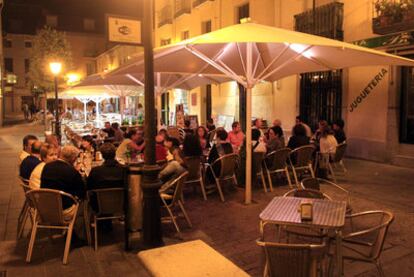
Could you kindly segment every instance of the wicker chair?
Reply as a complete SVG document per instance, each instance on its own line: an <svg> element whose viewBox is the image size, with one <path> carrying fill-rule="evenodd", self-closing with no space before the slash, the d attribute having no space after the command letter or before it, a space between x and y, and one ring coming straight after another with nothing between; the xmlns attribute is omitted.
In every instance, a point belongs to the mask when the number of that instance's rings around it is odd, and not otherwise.
<svg viewBox="0 0 414 277"><path fill-rule="evenodd" d="M191 157L185 157L185 163L189 174L188 175L186 179L185 184L188 184L199 183L203 196L204 200L207 200L207 197L204 182L203 175L203 167L202 158L199 156L195 156Z"/></svg>
<svg viewBox="0 0 414 277"><path fill-rule="evenodd" d="M341 166L344 173L347 171L343 162L343 158L345 154L347 146L346 142L342 143L337 145L336 150L334 155L332 156L328 154L323 154L319 152L317 152L314 168L315 172L318 167L318 163L323 162L326 166L334 181L336 183L337 181L334 169L338 163Z"/></svg>
<svg viewBox="0 0 414 277"><path fill-rule="evenodd" d="M125 220L126 216L125 210L126 200L126 193L124 188L106 188L104 189L99 189L91 190L87 191L87 195L88 203L91 203L91 200L93 197L96 202L96 210L93 211L92 216L94 232L94 248L96 252L98 248L98 221L105 220L109 220L118 219ZM126 222L124 226L125 230L125 243L127 246L128 234L127 225ZM91 226L88 223L87 226Z"/></svg>
<svg viewBox="0 0 414 277"><path fill-rule="evenodd" d="M263 165L265 156L265 153L263 152L253 152L252 163L252 175L257 178L256 179L256 181L259 176L261 180L263 186L264 192L267 192L266 183L264 175Z"/></svg>
<svg viewBox="0 0 414 277"><path fill-rule="evenodd" d="M315 147L312 145L305 145L307 146L302 146L292 150L289 156L290 166L293 172L295 180L296 186L299 187L298 175L298 171L309 171L312 177L316 177L315 176L312 166L312 157L315 150Z"/></svg>
<svg viewBox="0 0 414 277"><path fill-rule="evenodd" d="M35 210L33 218L34 218L34 224L32 228L31 235L26 260L26 262L30 262L36 237L37 230L38 228L51 229L62 229L67 230L66 240L63 260L63 264L67 264L68 257L73 229L79 205L79 202L71 195L61 191L49 189L39 189L27 192L26 196L33 206ZM70 213L63 210L62 201L64 197L70 200L73 204L70 209Z"/></svg>
<svg viewBox="0 0 414 277"><path fill-rule="evenodd" d="M311 189L294 189L287 192L282 196L285 197L299 197L304 198L323 199L332 200L331 197L317 190Z"/></svg>
<svg viewBox="0 0 414 277"><path fill-rule="evenodd" d="M325 179L317 178L313 178L309 177L311 178L306 178L301 181L301 187L304 189L310 189L320 191L326 194L334 196L331 200L342 201L347 202L347 212L349 215L352 211L350 192L335 183Z"/></svg>
<svg viewBox="0 0 414 277"><path fill-rule="evenodd" d="M222 189L220 183L222 181L231 180L229 179L233 180L235 186L237 186L237 179L235 173L235 171L238 159L238 155L234 153L230 153L232 154L227 154L222 156L217 159L211 164L207 164L207 166L211 171L216 183L217 189L218 189L221 200L223 202L225 201ZM220 164L220 171L218 175L214 172L214 166Z"/></svg>
<svg viewBox="0 0 414 277"><path fill-rule="evenodd" d="M283 148L272 152L268 154L267 155L264 161L264 164L265 170L267 174L270 191L273 191L273 185L271 176L273 174L282 172L285 173L289 185L292 189L292 185L289 172L288 170L287 161L291 152L291 148Z"/></svg>
<svg viewBox="0 0 414 277"><path fill-rule="evenodd" d="M159 191L161 200L169 215L171 220L179 234L181 232L179 227L176 221L176 215L174 217L173 210L177 204L178 205L186 220L191 229L192 225L191 222L185 209L182 200L182 189L185 181L189 173L186 171L180 175L175 179L167 184L163 185Z"/></svg>
<svg viewBox="0 0 414 277"><path fill-rule="evenodd" d="M352 219L351 232L344 232L342 246L343 244L343 258L349 260L371 263L375 264L379 276L385 276L380 262L380 258L389 227L394 220L394 216L392 213L385 211L367 211L347 216L347 219Z"/></svg>
<svg viewBox="0 0 414 277"><path fill-rule="evenodd" d="M31 202L26 198L21 211L18 218L17 238L19 239L21 238L24 231L24 228L26 224L27 218L30 217L31 222L33 227L33 225L34 219L33 221L34 208L31 204ZM21 186L25 194L30 191L33 189L29 186L29 181L26 179L19 177L20 183Z"/></svg>
<svg viewBox="0 0 414 277"><path fill-rule="evenodd" d="M264 249L266 260L264 276L271 277L279 276L300 277L311 277L318 276L318 272L322 276L326 276L326 260L328 248L325 244L286 244L270 242L265 242L258 240L255 242Z"/></svg>

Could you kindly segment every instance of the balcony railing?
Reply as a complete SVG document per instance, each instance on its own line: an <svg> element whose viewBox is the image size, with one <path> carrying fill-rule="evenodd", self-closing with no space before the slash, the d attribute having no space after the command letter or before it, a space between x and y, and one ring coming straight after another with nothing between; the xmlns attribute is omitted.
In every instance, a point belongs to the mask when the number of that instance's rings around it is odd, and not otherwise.
<svg viewBox="0 0 414 277"><path fill-rule="evenodd" d="M410 0L373 0L373 9L372 23L373 33L382 35L404 31L414 29L414 1Z"/></svg>
<svg viewBox="0 0 414 277"><path fill-rule="evenodd" d="M166 5L159 11L158 18L158 27L160 27L167 24L172 24L173 18L172 13L172 9L171 5Z"/></svg>
<svg viewBox="0 0 414 277"><path fill-rule="evenodd" d="M306 33L313 34L330 38L339 40L343 40L343 3L337 2L333 2L313 9L294 16L295 20L295 30Z"/></svg>
<svg viewBox="0 0 414 277"><path fill-rule="evenodd" d="M211 1L215 1L213 0L193 0L192 5L193 8L195 8L206 2Z"/></svg>
<svg viewBox="0 0 414 277"><path fill-rule="evenodd" d="M191 13L191 0L175 0L175 8L174 17L176 18L184 14L188 14Z"/></svg>

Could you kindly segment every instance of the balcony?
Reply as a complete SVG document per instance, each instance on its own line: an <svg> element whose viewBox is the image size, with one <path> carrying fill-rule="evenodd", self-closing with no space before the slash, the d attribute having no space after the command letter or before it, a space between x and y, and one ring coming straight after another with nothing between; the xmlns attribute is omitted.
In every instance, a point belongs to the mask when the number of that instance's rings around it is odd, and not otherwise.
<svg viewBox="0 0 414 277"><path fill-rule="evenodd" d="M158 17L158 28L164 25L168 24L172 24L173 19L172 12L172 8L170 5L166 5L168 6L164 6L159 12Z"/></svg>
<svg viewBox="0 0 414 277"><path fill-rule="evenodd" d="M195 8L201 5L206 2L211 1L215 1L213 0L193 0L192 5L193 8Z"/></svg>
<svg viewBox="0 0 414 277"><path fill-rule="evenodd" d="M191 12L191 0L175 0L175 7L174 18L177 18L184 14L190 14Z"/></svg>
<svg viewBox="0 0 414 277"><path fill-rule="evenodd" d="M372 25L373 33L383 35L405 31L409 30L414 29L414 0L393 0L395 1L387 0L377 0L372 2L373 6L373 14Z"/></svg>

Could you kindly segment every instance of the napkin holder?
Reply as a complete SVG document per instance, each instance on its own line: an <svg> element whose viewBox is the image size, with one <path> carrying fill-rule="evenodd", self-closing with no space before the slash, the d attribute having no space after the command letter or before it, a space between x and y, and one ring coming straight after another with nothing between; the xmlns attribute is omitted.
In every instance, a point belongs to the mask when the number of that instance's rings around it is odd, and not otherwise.
<svg viewBox="0 0 414 277"><path fill-rule="evenodd" d="M301 202L299 209L300 215L302 221L312 221L313 217L313 206L312 202L308 202L304 201L306 202Z"/></svg>

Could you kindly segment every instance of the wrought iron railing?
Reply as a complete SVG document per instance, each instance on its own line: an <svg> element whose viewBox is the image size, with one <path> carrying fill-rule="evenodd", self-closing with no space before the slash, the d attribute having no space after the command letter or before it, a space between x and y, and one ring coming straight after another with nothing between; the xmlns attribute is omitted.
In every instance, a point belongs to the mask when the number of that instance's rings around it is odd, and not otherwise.
<svg viewBox="0 0 414 277"><path fill-rule="evenodd" d="M399 32L414 29L414 0L373 0L372 3L373 6L372 11L372 24L373 32L381 35Z"/></svg>
<svg viewBox="0 0 414 277"><path fill-rule="evenodd" d="M160 27L167 24L172 24L173 17L171 5L166 5L159 11L158 16L158 27Z"/></svg>
<svg viewBox="0 0 414 277"><path fill-rule="evenodd" d="M175 6L174 17L176 18L182 15L187 13L191 13L191 0L175 0Z"/></svg>

